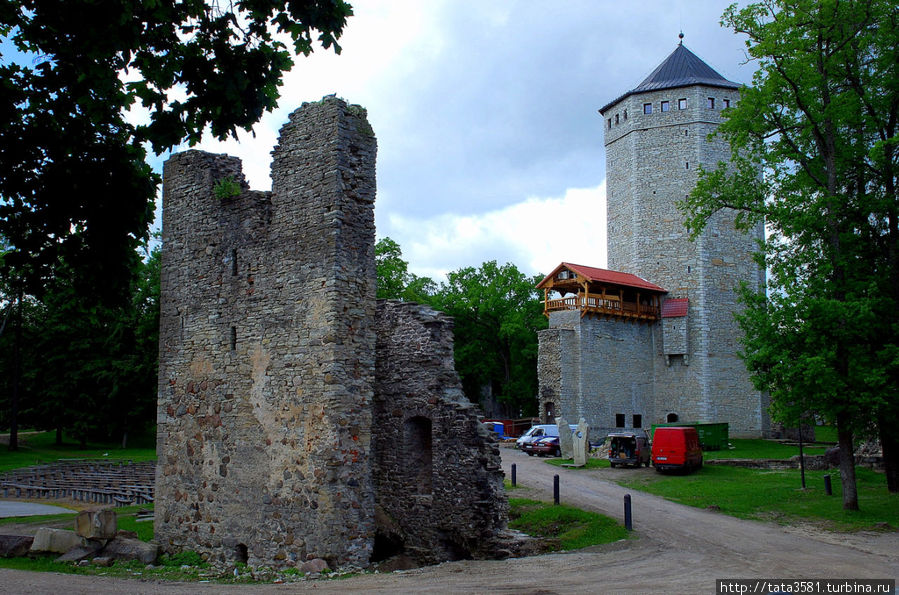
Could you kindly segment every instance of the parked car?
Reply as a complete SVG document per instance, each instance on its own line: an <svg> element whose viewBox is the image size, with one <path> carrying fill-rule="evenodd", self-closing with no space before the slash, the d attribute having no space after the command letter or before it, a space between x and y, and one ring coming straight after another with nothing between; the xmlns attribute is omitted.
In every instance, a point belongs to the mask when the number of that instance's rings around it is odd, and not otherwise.
<svg viewBox="0 0 899 595"><path fill-rule="evenodd" d="M554 424L543 424L533 426L524 434L516 440L516 447L532 456L536 453L533 449L533 444L542 439L548 437L554 437L558 438L558 427Z"/></svg>
<svg viewBox="0 0 899 595"><path fill-rule="evenodd" d="M652 447L652 462L658 472L678 470L688 472L692 471L701 467L703 463L703 457L699 442L698 431L692 427L657 427L654 433Z"/></svg>
<svg viewBox="0 0 899 595"><path fill-rule="evenodd" d="M609 447L608 456L611 467L630 465L638 467L642 464L649 468L651 459L651 446L645 432L617 432L608 435Z"/></svg>
<svg viewBox="0 0 899 595"><path fill-rule="evenodd" d="M535 454L542 454L552 452L559 456L560 454L558 426L554 424L542 424L533 426L524 434L516 440L516 446L521 450L527 453L531 456ZM545 444L535 449L535 444L545 438L555 438L554 448ZM578 429L576 424L569 424L569 427L573 433Z"/></svg>
<svg viewBox="0 0 899 595"><path fill-rule="evenodd" d="M549 455L557 457L561 456L560 444L560 440L559 436L546 436L534 441L526 444L524 450L530 456L536 455L541 456Z"/></svg>

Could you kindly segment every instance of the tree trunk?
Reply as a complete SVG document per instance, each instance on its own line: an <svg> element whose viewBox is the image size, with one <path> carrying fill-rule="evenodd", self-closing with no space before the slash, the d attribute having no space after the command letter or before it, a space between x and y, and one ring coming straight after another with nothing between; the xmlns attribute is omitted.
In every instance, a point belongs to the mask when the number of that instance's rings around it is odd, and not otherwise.
<svg viewBox="0 0 899 595"><path fill-rule="evenodd" d="M63 430L61 425L57 425L56 429L56 433L55 444L58 446L62 446L63 442Z"/></svg>
<svg viewBox="0 0 899 595"><path fill-rule="evenodd" d="M10 412L10 431L8 451L18 451L18 418L19 402L21 383L21 353L22 331L22 317L21 313L23 292L20 289L17 294L16 303L14 342L14 352L13 357L14 361L13 384Z"/></svg>
<svg viewBox="0 0 899 595"><path fill-rule="evenodd" d="M839 467L842 487L843 505L844 510L859 510L857 488L855 474L855 464L854 455L853 434L849 424L849 415L844 412L837 415L837 423L840 463Z"/></svg>
<svg viewBox="0 0 899 595"><path fill-rule="evenodd" d="M896 420L889 416L880 416L878 425L887 485L888 491L892 493L899 493L899 439L897 437L895 424L891 422Z"/></svg>

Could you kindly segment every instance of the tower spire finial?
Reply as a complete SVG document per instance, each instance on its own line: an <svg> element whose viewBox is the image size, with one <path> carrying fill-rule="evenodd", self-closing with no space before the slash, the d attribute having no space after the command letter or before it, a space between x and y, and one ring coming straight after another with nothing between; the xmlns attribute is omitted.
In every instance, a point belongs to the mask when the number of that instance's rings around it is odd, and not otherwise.
<svg viewBox="0 0 899 595"><path fill-rule="evenodd" d="M682 45L683 37L684 39L684 34L682 30L681 30L678 36L680 41L679 40L679 45Z"/></svg>

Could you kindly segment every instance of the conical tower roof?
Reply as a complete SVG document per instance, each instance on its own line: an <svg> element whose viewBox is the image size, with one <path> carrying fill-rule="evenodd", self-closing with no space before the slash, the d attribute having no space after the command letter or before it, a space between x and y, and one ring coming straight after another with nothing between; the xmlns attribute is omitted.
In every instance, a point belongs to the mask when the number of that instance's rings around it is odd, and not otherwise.
<svg viewBox="0 0 899 595"><path fill-rule="evenodd" d="M726 79L683 45L680 42L673 52L635 88L627 92L604 106L600 110L601 114L628 96L644 92L698 85L735 89L739 89L741 85Z"/></svg>

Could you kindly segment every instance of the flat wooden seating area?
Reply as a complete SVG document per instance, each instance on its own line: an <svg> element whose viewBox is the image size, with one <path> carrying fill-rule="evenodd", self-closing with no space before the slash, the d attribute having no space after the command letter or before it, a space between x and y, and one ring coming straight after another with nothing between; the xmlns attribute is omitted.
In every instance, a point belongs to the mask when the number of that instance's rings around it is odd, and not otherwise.
<svg viewBox="0 0 899 595"><path fill-rule="evenodd" d="M118 506L137 505L152 503L155 484L155 462L107 461L84 460L80 461L63 461L15 470L0 474L0 495L4 498L48 499L65 499Z"/></svg>

